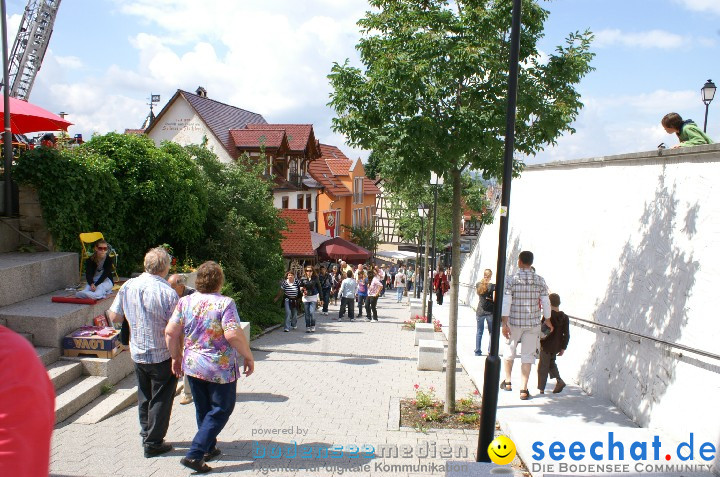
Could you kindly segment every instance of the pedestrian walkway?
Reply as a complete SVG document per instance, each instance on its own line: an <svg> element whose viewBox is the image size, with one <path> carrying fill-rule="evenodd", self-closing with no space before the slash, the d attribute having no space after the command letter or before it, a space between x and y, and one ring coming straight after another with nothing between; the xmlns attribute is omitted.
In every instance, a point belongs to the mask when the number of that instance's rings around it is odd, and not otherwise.
<svg viewBox="0 0 720 477"><path fill-rule="evenodd" d="M378 302L379 322L371 323L362 318L352 322L331 320L338 312L338 306L330 307L330 316L318 315L317 333L305 333L304 320L300 317L298 329L284 334L281 328L251 342L256 360L255 375L240 381L236 408L228 424L217 440L223 455L219 461L209 462L214 475L328 476L336 475L395 476L446 475L442 467L448 460L439 457L440 445L451 446L455 455L452 460L473 462L476 454L477 431L441 430L424 434L408 428L399 428L399 398L414 398L414 383L426 387L434 386L439 397L445 394L445 372L417 371L413 332L400 329L409 312L406 305L396 303L392 292ZM136 406L97 424L88 425L70 420L57 427L53 439L51 474L58 476L109 476L146 477L183 476L191 473L179 464L196 430L194 405L180 405L176 397L167 439L176 449L160 457L145 459L142 452ZM457 375L457 397L465 396L475 389L467 374L459 368ZM362 456L365 445L374 446L376 454L399 455L372 459ZM301 446L311 446L315 459L301 458ZM344 453L325 455L321 449L342 445Z"/></svg>
<svg viewBox="0 0 720 477"><path fill-rule="evenodd" d="M567 448L572 442L579 441L586 443L601 442L603 458L592 462L598 464L628 464L628 470L613 468L612 473L629 475L648 474L648 468L636 468L637 463L628 456L630 444L637 441L646 443L651 461L653 449L650 444L657 434L662 445L660 454L660 460L667 455L672 458L659 464L695 465L700 471L691 475L699 477L710 477L714 476L708 465L713 463L700 460L697 453L699 443L695 441L695 461L679 461L675 456L675 451L680 443L659 430L640 428L609 401L586 393L568 376L562 375L568 386L559 394L552 394L553 380L549 380L545 395L537 394L537 368L533 365L528 386L533 398L525 401L519 400L520 380L520 363L517 359L513 371L511 392L499 390L497 413L497 419L504 433L512 439L517 448L518 454L534 477L559 473L561 462L571 466L579 463L569 457ZM475 356L476 323L475 312L470 306L460 305L458 315L458 359L481 393L483 389L486 356ZM607 459L608 442L611 431L614 442L625 442L626 459L621 462ZM444 306L433 306L433 317L443 323L443 331L447 337L450 305L449 300ZM557 440L566 446L564 459L557 461L548 459L548 446ZM563 360L582 359L584 350L572 347L572 327L571 340L566 354L557 361L562 374ZM532 456L537 452L531 447L535 441L543 441L544 459L539 463ZM490 336L485 330L481 350L485 354L489 346ZM653 470L651 475L688 475L688 472L672 472L660 473ZM606 473L595 470L588 472L576 471L571 475L594 475ZM540 467L540 463L552 463L554 468ZM501 366L500 379L504 379L504 373ZM590 446L586 446L586 455Z"/></svg>

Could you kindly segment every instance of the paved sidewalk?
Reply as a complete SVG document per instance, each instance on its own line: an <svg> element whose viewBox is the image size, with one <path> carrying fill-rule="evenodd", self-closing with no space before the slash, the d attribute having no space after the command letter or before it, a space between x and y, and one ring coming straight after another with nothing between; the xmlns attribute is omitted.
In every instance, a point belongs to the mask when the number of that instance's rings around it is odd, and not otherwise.
<svg viewBox="0 0 720 477"><path fill-rule="evenodd" d="M211 475L329 476L334 475L393 476L446 475L439 467L448 461L439 457L440 445L453 446L454 452L468 453L453 461L475 461L477 432L446 430L425 434L399 427L398 398L413 398L415 382L425 387L434 386L439 397L445 394L445 372L417 371L413 332L400 329L409 314L407 305L396 304L391 292L378 303L380 322L371 324L363 318L355 321L331 321L332 315L337 316L338 306L331 307L331 316L318 315L317 333L306 334L301 316L298 329L286 334L280 329L251 342L256 361L256 373L239 383L237 405L230 421L217 440L223 455L219 461L209 463L215 470ZM171 453L147 460L142 455L136 406L97 424L87 425L67 421L56 428L53 440L51 476L183 476L191 473L179 463L196 431L194 405L181 406L176 398L167 440L177 448ZM377 454L380 446L412 446L410 458L369 458L361 456L364 445L373 445ZM300 459L301 446L309 446L316 455L322 448L342 445L346 453L339 458L330 455L312 459ZM462 397L475 389L467 374L458 365L457 396ZM360 447L359 457L348 457L354 450L351 446ZM293 443L297 443L297 458L287 458L294 450ZM268 467L295 466L289 470ZM281 454L280 458L271 458L272 452ZM264 452L266 458L252 459Z"/></svg>
<svg viewBox="0 0 720 477"><path fill-rule="evenodd" d="M613 433L615 441L625 442L627 447L634 441L650 443L657 434L662 444L661 459L668 452L673 453L680 442L657 430L639 427L608 400L587 394L567 374L564 378L568 386L559 394L551 393L556 380L549 379L545 395L537 394L537 367L533 366L528 386L533 398L525 401L519 400L520 380L520 362L516 360L512 378L513 392L500 391L498 396L497 419L503 432L513 440L517 448L518 454L534 477L553 474L561 470L560 464L577 465L579 461L570 459L566 453L561 461L550 460L547 455L550 442L557 441L567 444L580 440L589 448L589 443L601 441L607 453L609 431ZM458 315L458 359L477 387L482 393L485 373L485 356L475 356L476 323L475 312L470 306L460 305ZM713 477L713 473L705 468L710 462L698 460L696 455L697 460L680 462L676 457L668 462L661 460L659 464L697 465L700 470L691 474L697 477ZM443 331L447 337L450 307L446 303L442 306L433 305L433 318L441 320ZM601 447L600 453L604 458L597 461L586 459L581 463L614 464L628 464L626 473L636 471L636 462L628 457L625 461L608 460ZM537 440L544 443L545 458L542 463L554 465L554 468L533 466L534 460L532 456L535 452L532 446ZM582 359L584 350L572 347L572 341L563 360ZM639 471L645 475L688 475L687 472L649 473L643 468ZM490 334L485 330L481 348L484 354L489 346ZM574 475L595 475L607 473L598 471L576 472L569 471ZM504 372L501 366L500 379L504 379ZM559 366L562 372L563 365L561 360Z"/></svg>

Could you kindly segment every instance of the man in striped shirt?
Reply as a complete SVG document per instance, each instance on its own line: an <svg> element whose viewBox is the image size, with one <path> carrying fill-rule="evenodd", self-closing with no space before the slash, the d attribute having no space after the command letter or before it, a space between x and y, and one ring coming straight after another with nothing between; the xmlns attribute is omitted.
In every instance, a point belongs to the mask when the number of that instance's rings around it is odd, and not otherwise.
<svg viewBox="0 0 720 477"><path fill-rule="evenodd" d="M505 379L500 386L504 390L511 391L511 377L514 360L517 356L517 346L521 344L521 364L522 386L519 397L524 401L530 397L527 385L532 366L538 354L541 323L540 306L545 317L549 318L551 314L548 289L544 279L536 274L532 266L534 258L532 252L522 251L519 257L518 264L519 270L506 281L502 306L502 333L506 340L506 350L503 356L505 363Z"/></svg>
<svg viewBox="0 0 720 477"><path fill-rule="evenodd" d="M170 420L171 410L177 382L177 378L172 372L170 353L165 340L165 328L179 299L177 294L164 278L170 271L170 258L165 249L159 247L151 250L145 255L144 263L145 273L126 282L119 291L108 313L113 322L121 322L126 317L130 327L130 353L134 362L138 385L138 401L140 425L145 457L149 458L171 451L173 446L164 442Z"/></svg>

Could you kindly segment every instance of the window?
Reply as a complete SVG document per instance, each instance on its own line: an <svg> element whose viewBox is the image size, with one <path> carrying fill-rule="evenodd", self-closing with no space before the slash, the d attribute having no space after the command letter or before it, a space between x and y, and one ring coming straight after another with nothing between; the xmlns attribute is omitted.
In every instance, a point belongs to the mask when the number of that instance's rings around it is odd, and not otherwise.
<svg viewBox="0 0 720 477"><path fill-rule="evenodd" d="M281 200L282 200L282 209L288 209L289 207L289 199L287 196L283 196Z"/></svg>
<svg viewBox="0 0 720 477"><path fill-rule="evenodd" d="M310 231L315 232L316 232L315 226L315 222L311 222L309 223Z"/></svg>
<svg viewBox="0 0 720 477"><path fill-rule="evenodd" d="M312 196L311 194L307 194L306 197L306 207L308 211L308 212L312 212Z"/></svg>
<svg viewBox="0 0 720 477"><path fill-rule="evenodd" d="M301 194L297 196L297 209L302 209L304 208L303 203L304 205L304 195Z"/></svg>
<svg viewBox="0 0 720 477"><path fill-rule="evenodd" d="M354 179L353 188L353 203L363 203L363 177L359 177Z"/></svg>
<svg viewBox="0 0 720 477"><path fill-rule="evenodd" d="M296 183L298 178L297 169L297 161L293 160L290 160L288 164L288 172L289 170L288 179L291 182Z"/></svg>
<svg viewBox="0 0 720 477"><path fill-rule="evenodd" d="M363 209L361 208L357 208L359 209L354 209L353 212L352 223L353 227L359 227L363 226Z"/></svg>

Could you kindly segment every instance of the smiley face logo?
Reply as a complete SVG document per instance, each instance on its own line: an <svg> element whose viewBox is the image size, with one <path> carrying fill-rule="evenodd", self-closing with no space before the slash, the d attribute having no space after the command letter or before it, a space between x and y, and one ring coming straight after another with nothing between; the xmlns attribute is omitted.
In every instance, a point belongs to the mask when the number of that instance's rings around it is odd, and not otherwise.
<svg viewBox="0 0 720 477"><path fill-rule="evenodd" d="M488 454L491 461L498 465L507 465L513 460L516 454L516 448L512 440L505 436L502 435L495 438L488 447Z"/></svg>

